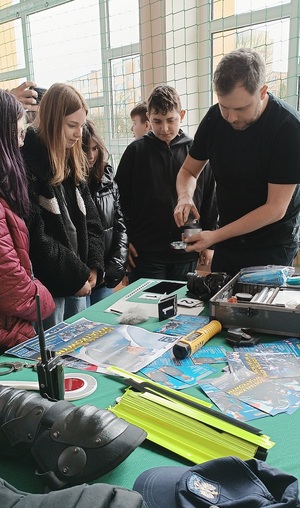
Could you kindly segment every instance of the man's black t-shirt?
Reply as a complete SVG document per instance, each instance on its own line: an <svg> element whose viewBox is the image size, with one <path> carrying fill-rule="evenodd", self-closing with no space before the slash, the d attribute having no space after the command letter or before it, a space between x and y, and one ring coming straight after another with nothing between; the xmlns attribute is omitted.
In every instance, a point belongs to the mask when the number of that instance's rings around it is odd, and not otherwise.
<svg viewBox="0 0 300 508"><path fill-rule="evenodd" d="M300 184L300 115L289 105L269 94L269 100L266 108L258 120L246 129L241 131L235 130L222 118L218 104L211 107L201 123L195 135L194 142L189 153L195 160L210 160L211 167L217 184L217 197L219 213L219 226L221 227L238 219L266 202L268 189L268 183L283 184ZM299 222L300 198L300 189L298 185L285 215L281 220L240 237L233 238L226 241L226 245L248 244L252 247L259 246L271 246L280 243L288 245L296 241L297 229Z"/></svg>

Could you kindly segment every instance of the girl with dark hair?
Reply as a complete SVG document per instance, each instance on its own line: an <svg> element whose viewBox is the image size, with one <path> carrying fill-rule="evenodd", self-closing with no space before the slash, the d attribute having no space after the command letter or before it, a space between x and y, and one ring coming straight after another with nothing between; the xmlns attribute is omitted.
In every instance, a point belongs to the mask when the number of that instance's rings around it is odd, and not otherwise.
<svg viewBox="0 0 300 508"><path fill-rule="evenodd" d="M75 88L66 83L56 83L51 86L44 95L39 107L39 124L38 128L28 127L22 151L27 168L32 209L28 222L30 238L30 254L35 272L51 292L57 305L53 315L43 323L46 329L72 316L86 307L86 298L98 281L103 281L104 234L100 219L85 180L86 162L82 149L81 137L83 127L86 121L87 107L85 100Z"/></svg>
<svg viewBox="0 0 300 508"><path fill-rule="evenodd" d="M0 275L1 282L0 289L0 352L33 337L36 333L31 323L37 319L35 295L39 294L40 298L42 318L48 317L54 310L54 303L50 293L39 281L32 276L29 254L28 232L24 220L29 214L29 203L26 174L20 148L23 144L24 134L24 109L20 102L10 93L0 89L0 115L1 119L0 142Z"/></svg>
<svg viewBox="0 0 300 508"><path fill-rule="evenodd" d="M105 266L105 274L102 282L92 290L90 297L90 303L93 304L109 295L113 292L113 288L123 279L127 263L128 247L128 240L123 216L120 205L119 191L117 185L113 179L113 168L107 163L108 153L92 121L87 120L83 130L82 145L87 158L89 170L88 182L92 197L96 205L104 229L105 239L105 254L104 258Z"/></svg>

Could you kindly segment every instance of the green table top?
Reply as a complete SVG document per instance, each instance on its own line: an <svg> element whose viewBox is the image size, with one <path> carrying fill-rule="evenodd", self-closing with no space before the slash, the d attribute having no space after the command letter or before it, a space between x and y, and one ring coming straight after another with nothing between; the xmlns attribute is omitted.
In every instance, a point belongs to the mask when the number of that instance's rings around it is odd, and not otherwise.
<svg viewBox="0 0 300 508"><path fill-rule="evenodd" d="M272 417L268 416L248 423L258 428L274 442L275 446L269 450L266 462L272 466L282 470L287 473L292 474L300 480L300 464L299 460L300 444L300 412L296 411L293 415L283 413ZM146 440L122 463L112 471L95 481L132 488L134 481L141 472L152 467L171 465L182 465L191 466L191 463L179 456L157 445ZM13 460L0 457L0 476L20 490L38 493L44 492L44 484L34 473L34 464L25 462L21 457ZM97 390L91 395L73 403L77 405L84 404L90 404L104 409L114 404L115 399L124 393L125 385L118 379L97 373L92 375L98 380ZM105 309L137 287L147 279L141 279L73 317L67 321L72 322L81 317L110 324L118 324L118 316L112 313L106 313ZM31 381L37 379L36 374L27 369L4 376L2 380L26 380ZM225 332L221 333L210 340L210 345L221 345L230 349L225 340ZM147 322L139 325L153 332L158 326L158 318L149 318ZM198 387L187 389L186 392L203 400L208 400ZM12 361L12 357L2 356L0 361ZM185 287L178 291L180 296L185 296ZM66 372L75 372L71 369L66 369Z"/></svg>

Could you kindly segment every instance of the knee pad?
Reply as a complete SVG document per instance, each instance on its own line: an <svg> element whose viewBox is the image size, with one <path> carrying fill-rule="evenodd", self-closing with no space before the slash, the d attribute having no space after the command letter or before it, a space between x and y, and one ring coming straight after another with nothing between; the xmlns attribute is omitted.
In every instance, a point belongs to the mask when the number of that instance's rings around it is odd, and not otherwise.
<svg viewBox="0 0 300 508"><path fill-rule="evenodd" d="M49 490L54 490L94 480L110 471L125 459L146 437L145 431L116 416L108 410L103 410L91 405L76 406L68 401L53 401L43 398L40 394L6 387L0 385L0 454L12 457L31 456L37 465L36 475L41 475Z"/></svg>

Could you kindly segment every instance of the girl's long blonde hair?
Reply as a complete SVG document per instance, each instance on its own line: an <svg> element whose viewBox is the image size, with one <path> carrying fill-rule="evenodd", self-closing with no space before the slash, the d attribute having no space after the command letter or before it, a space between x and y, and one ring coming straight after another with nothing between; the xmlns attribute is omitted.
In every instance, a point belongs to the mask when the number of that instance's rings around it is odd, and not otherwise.
<svg viewBox="0 0 300 508"><path fill-rule="evenodd" d="M88 108L86 102L79 92L71 85L64 83L55 83L46 92L40 104L39 111L39 116L40 120L38 130L38 135L47 148L53 170L52 185L57 185L64 181L70 170L73 172L76 184L85 179L85 158L83 154L81 140L77 141L74 146L68 149L63 131L63 123L64 117L72 114L82 108L88 114Z"/></svg>

